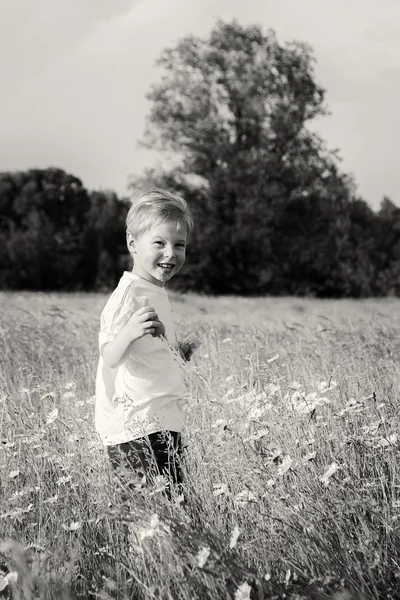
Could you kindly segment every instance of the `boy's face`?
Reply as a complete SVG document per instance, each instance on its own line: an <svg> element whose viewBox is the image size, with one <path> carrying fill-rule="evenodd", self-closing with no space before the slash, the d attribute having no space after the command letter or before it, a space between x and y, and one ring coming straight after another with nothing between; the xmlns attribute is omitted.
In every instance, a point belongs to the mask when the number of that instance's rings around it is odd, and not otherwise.
<svg viewBox="0 0 400 600"><path fill-rule="evenodd" d="M153 284L163 287L181 268L185 261L186 245L187 235L186 226L178 221L169 221L157 224L144 232L138 237L134 237L128 233L128 247L133 257L134 262L133 269L134 273Z"/></svg>

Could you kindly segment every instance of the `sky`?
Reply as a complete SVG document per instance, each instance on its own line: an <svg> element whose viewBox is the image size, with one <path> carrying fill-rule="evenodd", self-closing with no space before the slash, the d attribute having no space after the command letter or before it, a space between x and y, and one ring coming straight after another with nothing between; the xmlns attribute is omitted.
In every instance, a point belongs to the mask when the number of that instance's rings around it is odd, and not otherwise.
<svg viewBox="0 0 400 600"><path fill-rule="evenodd" d="M359 194L376 210L385 194L400 206L400 172L398 142L400 131L400 0L248 0L34 0L0 0L0 171L34 168L59 167L79 177L88 189L111 189L126 196L129 176L157 163L158 156L139 147L150 105L145 95L161 75L154 63L164 48L172 46L182 37L188 34L207 36L218 19L239 21L242 25L259 24L265 30L274 29L280 43L296 40L310 43L317 59L316 80L327 90L326 100L332 114L313 123L331 149L339 149L343 170L354 177Z"/></svg>

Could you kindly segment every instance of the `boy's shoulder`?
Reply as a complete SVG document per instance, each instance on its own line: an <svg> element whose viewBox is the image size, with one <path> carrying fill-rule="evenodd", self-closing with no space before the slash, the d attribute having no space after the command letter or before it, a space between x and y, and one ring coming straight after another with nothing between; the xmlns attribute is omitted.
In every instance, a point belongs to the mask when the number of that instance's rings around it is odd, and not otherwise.
<svg viewBox="0 0 400 600"><path fill-rule="evenodd" d="M136 278L128 272L124 272L117 286L108 299L103 311L108 311L124 305L135 305L140 303L141 295L140 285Z"/></svg>

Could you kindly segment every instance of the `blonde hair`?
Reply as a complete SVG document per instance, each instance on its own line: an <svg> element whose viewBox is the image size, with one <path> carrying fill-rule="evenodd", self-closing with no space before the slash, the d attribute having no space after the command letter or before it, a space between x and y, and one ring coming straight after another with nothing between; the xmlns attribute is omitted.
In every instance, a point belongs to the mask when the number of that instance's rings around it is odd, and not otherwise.
<svg viewBox="0 0 400 600"><path fill-rule="evenodd" d="M133 203L128 212L126 219L126 231L135 237L138 237L156 223L162 223L173 220L183 223L186 227L188 238L193 226L193 222L189 207L186 201L181 197L174 193L157 188L152 188L143 192Z"/></svg>

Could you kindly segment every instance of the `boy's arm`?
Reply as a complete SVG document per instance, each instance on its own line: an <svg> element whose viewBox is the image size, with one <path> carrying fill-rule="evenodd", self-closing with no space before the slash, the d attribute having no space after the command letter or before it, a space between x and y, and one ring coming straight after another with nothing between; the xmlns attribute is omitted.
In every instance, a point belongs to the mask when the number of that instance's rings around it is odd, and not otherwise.
<svg viewBox="0 0 400 600"><path fill-rule="evenodd" d="M115 368L119 366L127 349L132 341L126 327L124 327L111 342L106 343L102 348L101 354L103 358L104 364L111 368Z"/></svg>
<svg viewBox="0 0 400 600"><path fill-rule="evenodd" d="M104 364L111 368L115 368L119 366L123 360L126 351L131 343L149 334L153 335L162 324L158 321L158 317L153 308L146 306L138 309L130 318L126 324L119 332L114 339L107 343L102 348L102 355Z"/></svg>

